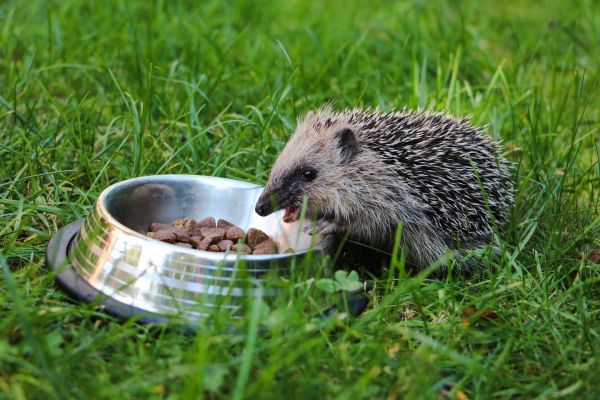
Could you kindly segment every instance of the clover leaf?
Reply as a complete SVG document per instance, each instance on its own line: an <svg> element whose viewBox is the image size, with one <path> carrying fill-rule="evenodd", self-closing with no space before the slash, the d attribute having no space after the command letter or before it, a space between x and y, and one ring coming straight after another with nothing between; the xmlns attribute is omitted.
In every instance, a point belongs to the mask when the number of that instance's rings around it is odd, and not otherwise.
<svg viewBox="0 0 600 400"><path fill-rule="evenodd" d="M355 291L361 289L363 286L362 282L360 282L358 274L356 271L350 271L349 273L343 270L337 270L334 274L334 279L325 278L319 279L316 283L316 285L319 289L329 293L335 293L339 291Z"/></svg>

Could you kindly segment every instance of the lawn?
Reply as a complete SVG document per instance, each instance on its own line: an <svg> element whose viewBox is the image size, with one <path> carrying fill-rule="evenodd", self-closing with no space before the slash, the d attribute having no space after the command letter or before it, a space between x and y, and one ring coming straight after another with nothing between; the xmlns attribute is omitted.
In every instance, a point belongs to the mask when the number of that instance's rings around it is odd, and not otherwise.
<svg viewBox="0 0 600 400"><path fill-rule="evenodd" d="M600 249L600 5L595 1L328 1L75 1L4 1L0 3L0 390L0 398L18 399L117 398L249 398L432 399L600 398L600 265L590 261ZM506 156L513 162L517 196L509 227L496 238L503 256L468 277L452 271L446 278L404 274L397 260L381 270L359 266L360 277L374 286L368 308L360 318L313 319L304 299L292 289L274 304L254 303L232 329L216 322L198 325L196 334L184 335L173 326L144 326L110 317L95 305L75 303L55 285L52 274L44 267L44 249L51 235L67 223L86 215L99 193L110 184L136 176L174 173L212 175L265 183L271 165L293 130L298 116L330 100L337 107L423 108L467 115L503 142Z"/></svg>

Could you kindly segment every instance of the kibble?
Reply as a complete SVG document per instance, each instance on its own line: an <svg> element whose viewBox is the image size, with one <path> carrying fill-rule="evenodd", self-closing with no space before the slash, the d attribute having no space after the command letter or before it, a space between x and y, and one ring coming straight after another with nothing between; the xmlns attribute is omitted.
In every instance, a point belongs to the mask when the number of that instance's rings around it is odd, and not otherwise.
<svg viewBox="0 0 600 400"><path fill-rule="evenodd" d="M146 235L151 238L176 245L182 247L214 252L233 252L246 255L252 254L259 255L278 253L278 244L262 230L251 227L247 232L229 221L222 219L216 220L211 216L198 221L190 217L174 220L172 224L152 223ZM287 248L284 253L294 252L294 249Z"/></svg>
<svg viewBox="0 0 600 400"><path fill-rule="evenodd" d="M250 247L254 248L254 247L268 239L269 239L269 236L264 232L258 229L254 228L250 228L248 231L247 236L247 242Z"/></svg>
<svg viewBox="0 0 600 400"><path fill-rule="evenodd" d="M198 250L208 250L208 249L211 244L211 238L204 238L197 247Z"/></svg>
<svg viewBox="0 0 600 400"><path fill-rule="evenodd" d="M155 231L170 229L171 227L172 226L168 224L156 223L152 223L150 229L153 232L157 232Z"/></svg>
<svg viewBox="0 0 600 400"><path fill-rule="evenodd" d="M237 244L232 246L231 250L235 252L239 252L241 254L250 254L252 253L252 249L248 245L244 244Z"/></svg>
<svg viewBox="0 0 600 400"><path fill-rule="evenodd" d="M175 242L175 234L172 228L169 229L161 230L154 232L154 234L153 238L157 240L169 243L171 243Z"/></svg>
<svg viewBox="0 0 600 400"><path fill-rule="evenodd" d="M178 242L189 243L190 239L190 231L183 226L179 225L176 225L172 230L174 234L175 238Z"/></svg>
<svg viewBox="0 0 600 400"><path fill-rule="evenodd" d="M201 236L206 239L210 238L211 240L211 244L215 244L222 240L223 240L225 233L224 229L220 228L201 228L200 233L201 231Z"/></svg>
<svg viewBox="0 0 600 400"><path fill-rule="evenodd" d="M191 236L189 242L194 248L198 248L202 242L203 240L204 239L200 236L198 235L196 236Z"/></svg>
<svg viewBox="0 0 600 400"><path fill-rule="evenodd" d="M219 219L217 223L217 228L220 228L227 229L236 225L224 219Z"/></svg>
<svg viewBox="0 0 600 400"><path fill-rule="evenodd" d="M201 228L215 228L216 226L216 222L214 218L212 217L208 217L199 221L198 224Z"/></svg>
<svg viewBox="0 0 600 400"><path fill-rule="evenodd" d="M230 240L222 240L216 244L221 252L225 252L229 250L234 244L234 242Z"/></svg>
<svg viewBox="0 0 600 400"><path fill-rule="evenodd" d="M241 239L243 239L246 234L243 229L240 228L236 226L231 226L233 227L228 228L226 232L226 239L230 240L236 243Z"/></svg>
<svg viewBox="0 0 600 400"><path fill-rule="evenodd" d="M252 254L257 255L261 255L277 253L277 247L274 243L270 238L269 238L254 246L252 253Z"/></svg>

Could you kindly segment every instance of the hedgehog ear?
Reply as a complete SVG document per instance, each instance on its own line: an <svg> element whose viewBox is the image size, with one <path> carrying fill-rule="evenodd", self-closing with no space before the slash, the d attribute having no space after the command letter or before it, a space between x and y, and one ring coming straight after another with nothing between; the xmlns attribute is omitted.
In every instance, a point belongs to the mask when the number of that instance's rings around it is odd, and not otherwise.
<svg viewBox="0 0 600 400"><path fill-rule="evenodd" d="M342 158L343 163L348 163L355 155L359 151L359 146L354 133L350 128L346 128L336 132L335 137L336 143L341 152Z"/></svg>

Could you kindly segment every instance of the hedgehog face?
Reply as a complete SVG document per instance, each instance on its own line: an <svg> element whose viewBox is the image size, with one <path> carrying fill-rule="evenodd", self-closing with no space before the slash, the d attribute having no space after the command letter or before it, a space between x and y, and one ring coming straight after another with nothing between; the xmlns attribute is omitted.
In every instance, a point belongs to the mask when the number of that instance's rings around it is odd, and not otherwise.
<svg viewBox="0 0 600 400"><path fill-rule="evenodd" d="M288 143L274 165L265 188L256 205L255 211L263 217L277 210L285 209L284 222L297 221L305 196L307 200L307 217L314 219L326 218L333 221L339 217L337 210L343 201L343 188L347 186L345 168L352 160L359 149L354 131L350 127L333 125L317 127L305 121L299 125L297 130Z"/></svg>

